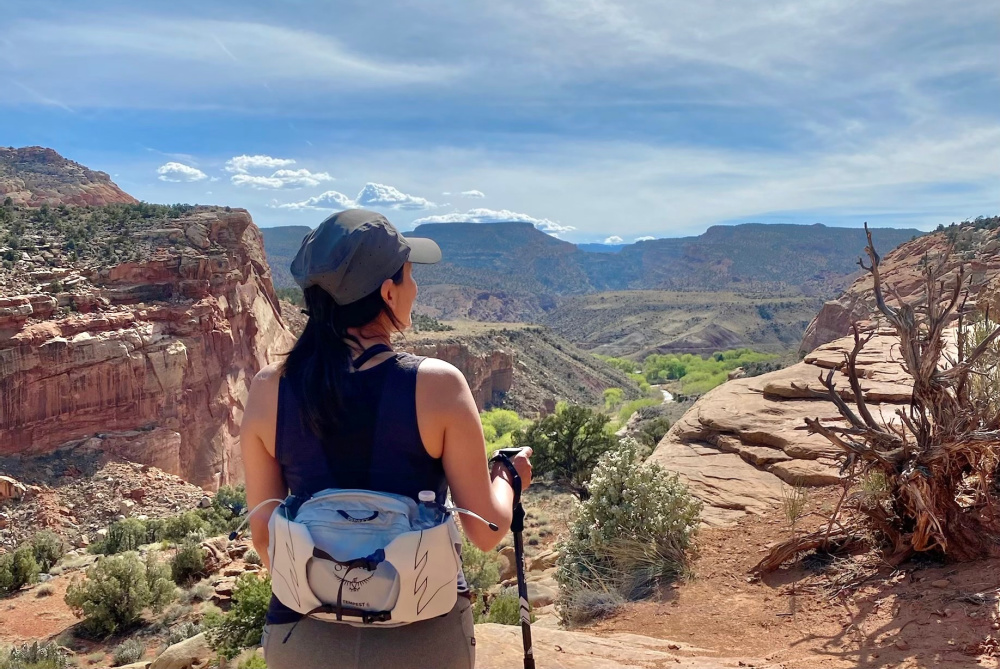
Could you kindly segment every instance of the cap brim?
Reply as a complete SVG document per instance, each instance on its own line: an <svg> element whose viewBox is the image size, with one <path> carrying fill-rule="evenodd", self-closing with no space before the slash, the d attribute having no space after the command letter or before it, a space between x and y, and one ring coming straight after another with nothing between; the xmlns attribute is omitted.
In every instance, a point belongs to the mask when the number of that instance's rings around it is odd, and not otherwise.
<svg viewBox="0 0 1000 669"><path fill-rule="evenodd" d="M405 241L410 246L409 262L420 264L434 264L440 262L442 258L442 252L437 243L430 239L426 238L422 238L404 237Z"/></svg>

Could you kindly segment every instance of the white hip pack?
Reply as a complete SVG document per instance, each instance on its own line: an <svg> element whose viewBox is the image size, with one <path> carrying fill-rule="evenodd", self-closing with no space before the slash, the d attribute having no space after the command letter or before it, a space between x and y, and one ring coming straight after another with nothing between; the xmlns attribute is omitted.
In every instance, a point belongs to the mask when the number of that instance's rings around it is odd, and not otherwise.
<svg viewBox="0 0 1000 669"><path fill-rule="evenodd" d="M400 495L362 490L326 489L303 501L301 497L289 497L273 510L269 523L269 560L273 595L285 606L297 612L318 619L358 625L398 626L447 614L456 603L461 539L450 511L471 512L430 502L418 505L413 499Z"/></svg>

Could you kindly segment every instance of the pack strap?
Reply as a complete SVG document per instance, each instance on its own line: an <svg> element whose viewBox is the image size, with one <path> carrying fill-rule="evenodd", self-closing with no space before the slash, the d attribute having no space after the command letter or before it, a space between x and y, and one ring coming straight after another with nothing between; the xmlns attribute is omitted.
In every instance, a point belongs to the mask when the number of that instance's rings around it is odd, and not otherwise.
<svg viewBox="0 0 1000 669"><path fill-rule="evenodd" d="M365 364L377 355L387 352L393 352L392 348L384 344L376 344L363 351L357 358L353 360L352 365L356 370L361 368Z"/></svg>

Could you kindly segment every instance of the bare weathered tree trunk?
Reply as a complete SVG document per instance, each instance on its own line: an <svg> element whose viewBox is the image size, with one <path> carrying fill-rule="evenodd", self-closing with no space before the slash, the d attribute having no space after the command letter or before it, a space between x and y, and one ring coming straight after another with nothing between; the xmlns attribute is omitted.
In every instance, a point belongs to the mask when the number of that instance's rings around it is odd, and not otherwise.
<svg viewBox="0 0 1000 669"><path fill-rule="evenodd" d="M987 556L997 545L996 482L1000 441L1000 411L971 391L970 378L997 364L995 342L1000 333L1000 327L993 329L970 351L967 333L967 281L960 266L952 286L944 285L945 259L938 262L924 257L924 299L909 304L889 287L896 306L886 302L878 254L866 223L868 264L861 260L858 264L872 275L877 309L899 337L900 364L913 379L913 392L909 408L896 410L900 422L876 420L865 400L857 366L857 356L876 333L876 326L863 331L857 323L853 328L855 344L843 363L854 396L853 407L838 394L832 370L819 378L827 392L816 392L834 403L848 425L822 423L818 418L806 418L809 431L820 434L845 452L844 475L856 479L879 473L887 489L879 502L864 501L865 495L853 495L854 507L886 541L889 560L897 564L917 551L936 551L950 559L962 561ZM775 557L788 554L787 547L777 546L759 567L761 572L776 568ZM946 330L958 321L957 347L950 349Z"/></svg>

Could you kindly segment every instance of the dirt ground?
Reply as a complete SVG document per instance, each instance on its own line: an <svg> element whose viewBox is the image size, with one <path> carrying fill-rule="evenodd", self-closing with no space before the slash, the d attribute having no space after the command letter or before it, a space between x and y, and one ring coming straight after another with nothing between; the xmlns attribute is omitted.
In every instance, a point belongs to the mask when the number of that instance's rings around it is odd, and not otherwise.
<svg viewBox="0 0 1000 669"><path fill-rule="evenodd" d="M789 535L790 527L779 509L764 517L747 516L735 527L704 530L698 536L699 557L695 560L692 580L669 587L657 601L630 604L615 616L591 626L594 632L628 632L683 642L729 655L760 657L792 669L967 667L1000 667L1000 643L998 597L1000 590L1000 559L958 565L914 561L895 570L864 554L830 562L785 568L758 581L750 577L750 570L766 553L768 547ZM838 491L828 490L811 492L810 510L830 509ZM798 522L800 531L811 531L821 523L816 515Z"/></svg>

